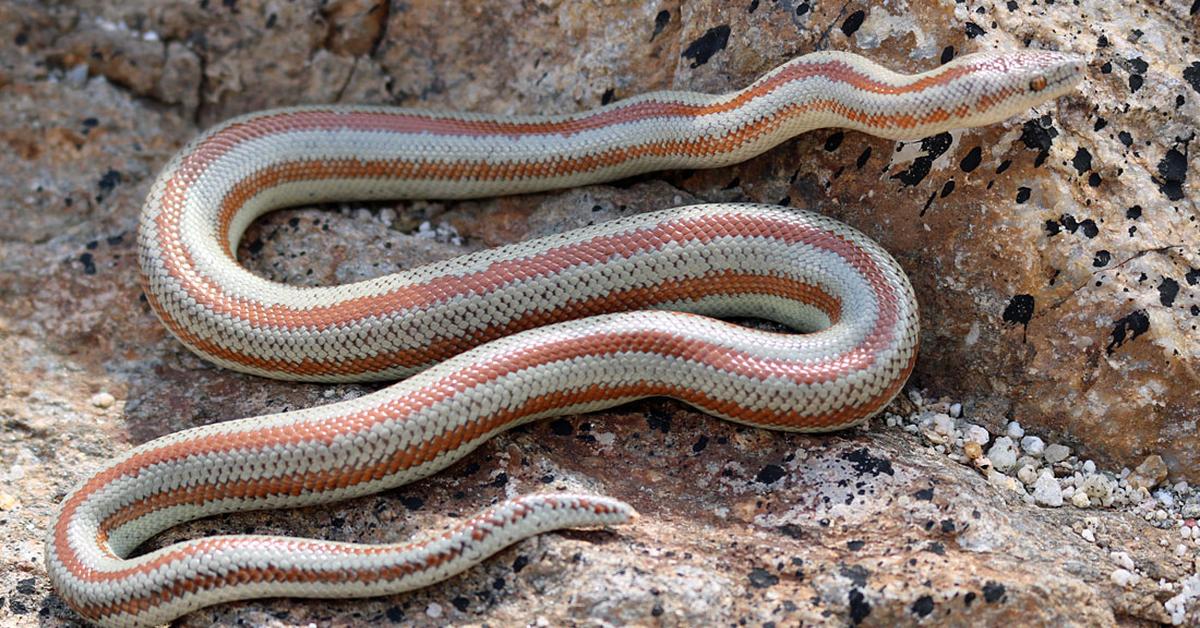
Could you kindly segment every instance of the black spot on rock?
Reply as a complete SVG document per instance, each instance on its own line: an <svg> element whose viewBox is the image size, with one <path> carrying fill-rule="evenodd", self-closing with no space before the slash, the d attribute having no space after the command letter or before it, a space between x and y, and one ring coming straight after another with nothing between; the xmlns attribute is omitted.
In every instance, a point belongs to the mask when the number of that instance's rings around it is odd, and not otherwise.
<svg viewBox="0 0 1200 628"><path fill-rule="evenodd" d="M518 573L528 565L529 561L528 557L524 555L520 555L514 560L512 568L514 573Z"/></svg>
<svg viewBox="0 0 1200 628"><path fill-rule="evenodd" d="M1031 193L1031 188L1022 186L1018 188L1015 200L1016 204L1022 204L1028 201L1030 197Z"/></svg>
<svg viewBox="0 0 1200 628"><path fill-rule="evenodd" d="M1091 169L1092 163L1092 157L1089 151L1083 147L1079 147L1075 155L1072 160L1072 164L1079 175Z"/></svg>
<svg viewBox="0 0 1200 628"><path fill-rule="evenodd" d="M926 501L932 501L934 494L934 490L933 486L928 488L916 491L913 495L917 500Z"/></svg>
<svg viewBox="0 0 1200 628"><path fill-rule="evenodd" d="M768 588L778 583L779 577L761 568L756 568L751 570L748 576L752 587L757 588Z"/></svg>
<svg viewBox="0 0 1200 628"><path fill-rule="evenodd" d="M706 33L689 44L682 54L683 57L691 60L691 67L695 68L705 64L710 60L712 56L726 47L731 30L728 24L709 29Z"/></svg>
<svg viewBox="0 0 1200 628"><path fill-rule="evenodd" d="M1170 278L1163 278L1162 282L1159 287L1159 296L1160 304L1166 307L1172 306L1179 292L1180 287L1177 281Z"/></svg>
<svg viewBox="0 0 1200 628"><path fill-rule="evenodd" d="M871 614L871 606L865 599L860 589L855 588L850 591L848 597L850 616L853 625L858 625Z"/></svg>
<svg viewBox="0 0 1200 628"><path fill-rule="evenodd" d="M702 434L697 441L693 444L692 449L693 453L698 454L705 450L709 441L708 437Z"/></svg>
<svg viewBox="0 0 1200 628"><path fill-rule="evenodd" d="M807 14L811 8L809 2L803 2L795 7L795 15L800 16Z"/></svg>
<svg viewBox="0 0 1200 628"><path fill-rule="evenodd" d="M664 434L669 433L671 424L670 415L664 412L656 410L652 410L648 412L646 417L648 426L651 430L655 430L660 431Z"/></svg>
<svg viewBox="0 0 1200 628"><path fill-rule="evenodd" d="M1035 160L1035 167L1041 166L1048 155L1054 139L1058 135L1058 131L1053 125L1048 115L1041 118L1027 121L1023 126L1021 140L1029 149L1038 150L1039 154Z"/></svg>
<svg viewBox="0 0 1200 628"><path fill-rule="evenodd" d="M408 510L412 511L419 510L424 504L423 498L412 496L414 497L402 497L401 502Z"/></svg>
<svg viewBox="0 0 1200 628"><path fill-rule="evenodd" d="M912 613L919 617L924 617L929 615L934 609L934 601L931 595L924 595L919 598L912 604L911 609Z"/></svg>
<svg viewBox="0 0 1200 628"><path fill-rule="evenodd" d="M984 598L986 602L991 603L1002 601L1006 594L1006 590L1003 584L993 581L989 581L984 584L983 591Z"/></svg>
<svg viewBox="0 0 1200 628"><path fill-rule="evenodd" d="M824 150L831 152L836 150L841 144L844 138L844 132L839 131L830 135L826 140L824 146Z"/></svg>
<svg viewBox="0 0 1200 628"><path fill-rule="evenodd" d="M1189 286L1194 286L1200 283L1200 269L1192 268L1185 276L1185 280Z"/></svg>
<svg viewBox="0 0 1200 628"><path fill-rule="evenodd" d="M122 176L120 172L111 168L101 176L98 185L102 195L106 195L112 192L115 187L122 182Z"/></svg>
<svg viewBox="0 0 1200 628"><path fill-rule="evenodd" d="M469 607L469 599L462 595L456 597L451 600L452 605L460 612L466 612Z"/></svg>
<svg viewBox="0 0 1200 628"><path fill-rule="evenodd" d="M858 10L846 18L841 27L842 32L848 37L852 35L861 27L865 19L865 12L862 10Z"/></svg>
<svg viewBox="0 0 1200 628"><path fill-rule="evenodd" d="M921 142L921 149L926 153L914 159L907 169L890 177L899 180L904 186L914 186L921 182L930 172L934 161L948 149L952 141L950 133L944 133L925 138Z"/></svg>
<svg viewBox="0 0 1200 628"><path fill-rule="evenodd" d="M655 23L651 39L651 41L661 33L670 22L670 12L667 10L662 10L655 16Z"/></svg>
<svg viewBox="0 0 1200 628"><path fill-rule="evenodd" d="M601 102L602 105L606 105L612 102L615 98L615 92L613 88L607 88L603 94L602 93Z"/></svg>
<svg viewBox="0 0 1200 628"><path fill-rule="evenodd" d="M965 25L965 33L969 39L973 39L979 36L986 34L985 30L977 24L969 20Z"/></svg>
<svg viewBox="0 0 1200 628"><path fill-rule="evenodd" d="M851 540L847 542L847 548L851 551L857 551L861 549L865 546L865 541L859 540Z"/></svg>
<svg viewBox="0 0 1200 628"><path fill-rule="evenodd" d="M860 155L856 161L856 168L861 169L867 162L871 156L872 150L868 145Z"/></svg>
<svg viewBox="0 0 1200 628"><path fill-rule="evenodd" d="M404 621L405 617L403 610L398 606L391 606L385 611L385 615L390 622L397 623Z"/></svg>
<svg viewBox="0 0 1200 628"><path fill-rule="evenodd" d="M943 50L941 54L940 61L943 64L947 63L952 60L955 56L955 48L952 46L946 46Z"/></svg>
<svg viewBox="0 0 1200 628"><path fill-rule="evenodd" d="M1142 216L1143 208L1139 205L1135 205L1127 208L1125 215L1127 219L1136 220Z"/></svg>
<svg viewBox="0 0 1200 628"><path fill-rule="evenodd" d="M1196 61L1183 70L1183 77L1185 81L1189 83L1196 92L1200 93L1200 61Z"/></svg>
<svg viewBox="0 0 1200 628"><path fill-rule="evenodd" d="M981 148L977 146L972 148L962 160L960 163L960 167L963 172L969 173L976 169L981 164Z"/></svg>
<svg viewBox="0 0 1200 628"><path fill-rule="evenodd" d="M774 464L768 464L761 469L756 476L755 480L760 483L765 484L772 484L785 476L787 472L781 467Z"/></svg>
<svg viewBox="0 0 1200 628"><path fill-rule="evenodd" d="M94 257L93 254L85 252L78 257L79 261L83 266L83 272L87 275L95 275L97 271L94 261Z"/></svg>
<svg viewBox="0 0 1200 628"><path fill-rule="evenodd" d="M1006 307L1002 315L1003 320L1007 323L1013 325L1019 324L1027 326L1031 319L1035 309L1035 300L1033 296L1028 294L1017 294L1012 297Z"/></svg>
<svg viewBox="0 0 1200 628"><path fill-rule="evenodd" d="M1145 310L1135 310L1115 323L1109 343L1106 348L1106 352L1111 355L1115 349L1149 330L1150 321Z"/></svg>
<svg viewBox="0 0 1200 628"><path fill-rule="evenodd" d="M1107 250L1100 250L1095 253L1092 265L1097 268L1101 268L1109 264L1111 260L1111 253Z"/></svg>
<svg viewBox="0 0 1200 628"><path fill-rule="evenodd" d="M1131 74L1129 77L1128 82L1131 92L1137 92L1144 84L1144 77L1139 74Z"/></svg>
<svg viewBox="0 0 1200 628"><path fill-rule="evenodd" d="M1187 160L1185 155L1175 148L1171 148L1164 156L1157 166L1159 176L1155 180L1160 190L1169 200L1176 201L1185 198L1182 187L1186 178L1187 168Z"/></svg>
<svg viewBox="0 0 1200 628"><path fill-rule="evenodd" d="M1093 219L1086 219L1079 223L1079 228L1085 237L1090 239L1095 238L1098 234L1098 227Z"/></svg>
<svg viewBox="0 0 1200 628"><path fill-rule="evenodd" d="M1131 134L1126 131L1120 131L1118 134L1118 138L1121 143L1127 148L1132 147L1133 140Z"/></svg>
<svg viewBox="0 0 1200 628"><path fill-rule="evenodd" d="M853 464L853 469L860 474L869 474L873 476L877 476L881 474L894 475L894 471L889 460L873 456L867 448L861 448L840 455L842 459Z"/></svg>

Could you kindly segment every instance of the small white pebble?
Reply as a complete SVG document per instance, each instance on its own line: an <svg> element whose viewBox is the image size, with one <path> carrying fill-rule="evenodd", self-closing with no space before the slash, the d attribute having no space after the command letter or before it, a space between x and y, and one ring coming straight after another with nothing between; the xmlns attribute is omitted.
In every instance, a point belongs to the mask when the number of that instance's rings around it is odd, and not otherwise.
<svg viewBox="0 0 1200 628"><path fill-rule="evenodd" d="M1072 494L1070 498L1073 505L1078 508L1088 508L1090 505L1090 500L1087 494L1082 491L1077 491Z"/></svg>
<svg viewBox="0 0 1200 628"><path fill-rule="evenodd" d="M962 403L952 403L949 408L949 413L951 417L960 418L962 415Z"/></svg>
<svg viewBox="0 0 1200 628"><path fill-rule="evenodd" d="M941 434L948 436L954 435L955 431L955 421L947 414L936 414L933 418L934 429Z"/></svg>
<svg viewBox="0 0 1200 628"><path fill-rule="evenodd" d="M1018 452L1011 438L1007 437L999 437L987 451L987 456L992 462L995 468L1000 471L1005 472L1011 470L1016 463Z"/></svg>
<svg viewBox="0 0 1200 628"><path fill-rule="evenodd" d="M1096 473L1096 466L1093 460L1086 460L1083 465L1083 470L1084 474L1089 475Z"/></svg>
<svg viewBox="0 0 1200 628"><path fill-rule="evenodd" d="M1085 528L1081 531L1080 536L1086 540L1091 543L1095 543L1095 536L1093 530L1090 528Z"/></svg>
<svg viewBox="0 0 1200 628"><path fill-rule="evenodd" d="M1177 544L1175 548L1175 552L1176 556L1182 558L1187 554L1187 545L1180 543L1182 544Z"/></svg>
<svg viewBox="0 0 1200 628"><path fill-rule="evenodd" d="M99 392L91 397L90 402L94 407L106 409L112 406L115 402L114 396L107 392Z"/></svg>
<svg viewBox="0 0 1200 628"><path fill-rule="evenodd" d="M1020 440L1022 449L1029 455L1037 457L1041 456L1045 448L1044 442L1038 436L1025 436Z"/></svg>
<svg viewBox="0 0 1200 628"><path fill-rule="evenodd" d="M1023 483L1027 485L1034 484L1040 476L1034 468L1030 466L1023 466L1018 470L1017 475L1018 479Z"/></svg>
<svg viewBox="0 0 1200 628"><path fill-rule="evenodd" d="M1110 557L1122 567L1127 570L1133 571L1135 566L1133 561L1129 554L1123 551L1114 551L1110 553Z"/></svg>
<svg viewBox="0 0 1200 628"><path fill-rule="evenodd" d="M914 389L908 390L908 396L910 400L914 405L919 406L923 405L923 399L921 393Z"/></svg>
<svg viewBox="0 0 1200 628"><path fill-rule="evenodd" d="M1034 483L1033 490L1033 497L1037 504L1049 507L1059 507L1063 505L1063 499L1060 486L1057 480L1050 476L1043 475L1038 477Z"/></svg>
<svg viewBox="0 0 1200 628"><path fill-rule="evenodd" d="M1126 569L1120 568L1113 571L1110 576L1112 582L1119 586L1126 587L1135 584L1139 578L1137 575Z"/></svg>
<svg viewBox="0 0 1200 628"><path fill-rule="evenodd" d="M443 615L443 610L440 604L435 602L429 604L426 610L427 615L432 618L437 618Z"/></svg>
<svg viewBox="0 0 1200 628"><path fill-rule="evenodd" d="M1043 454L1044 459L1049 463L1054 464L1062 461L1068 458L1070 454L1070 449L1064 445L1056 444L1052 444L1045 447Z"/></svg>
<svg viewBox="0 0 1200 628"><path fill-rule="evenodd" d="M964 427L964 440L977 443L981 445L986 445L990 439L990 435L985 428L977 425L969 424Z"/></svg>
<svg viewBox="0 0 1200 628"><path fill-rule="evenodd" d="M1006 433L1009 438L1016 440L1022 438L1025 432L1021 425L1016 421L1012 421L1007 426Z"/></svg>

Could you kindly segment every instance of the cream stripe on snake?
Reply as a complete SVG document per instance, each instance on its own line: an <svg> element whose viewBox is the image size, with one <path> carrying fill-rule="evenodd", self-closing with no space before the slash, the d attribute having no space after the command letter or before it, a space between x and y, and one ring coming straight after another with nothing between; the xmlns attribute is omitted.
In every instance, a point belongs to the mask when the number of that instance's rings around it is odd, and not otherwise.
<svg viewBox="0 0 1200 628"><path fill-rule="evenodd" d="M423 478L451 464L500 431L537 418L596 410L651 395L673 396L713 415L755 426L797 431L833 430L861 422L884 407L904 383L915 359L918 325L915 298L901 269L879 246L844 224L804 211L743 204L694 206L649 213L344 286L299 289L260 278L239 266L232 251L251 220L278 207L338 200L480 197L584 185L659 169L716 167L749 158L805 130L836 125L898 140L994 122L1067 92L1084 72L1077 57L1049 52L971 55L924 74L901 76L852 54L825 52L794 59L739 92L715 96L683 92L654 92L584 113L545 117L507 117L370 107L304 107L264 112L232 120L196 139L171 160L152 188L140 222L139 253L148 299L165 326L190 349L220 365L263 376L314 381L408 379L368 396L317 408L232 421L179 432L139 446L94 475L67 497L46 543L47 570L61 596L85 618L109 625L154 624L217 602L266 596L356 597L412 590L460 572L514 541L553 528L612 525L629 520L633 508L607 497L546 493L506 501L439 535L415 543L377 546L251 535L204 537L133 557L140 543L177 523L217 513L321 503L371 493ZM773 319L808 334L777 334L716 321L733 315Z"/></svg>

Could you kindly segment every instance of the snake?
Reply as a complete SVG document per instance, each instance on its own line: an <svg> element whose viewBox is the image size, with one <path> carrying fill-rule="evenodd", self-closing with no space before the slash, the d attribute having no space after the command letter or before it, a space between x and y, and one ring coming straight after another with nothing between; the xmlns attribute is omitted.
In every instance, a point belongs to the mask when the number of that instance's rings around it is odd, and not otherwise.
<svg viewBox="0 0 1200 628"><path fill-rule="evenodd" d="M808 210L746 203L704 204L641 213L365 280L334 286L292 286L255 275L236 259L240 238L255 218L274 209L327 202L474 198L542 192L605 182L659 170L714 168L742 162L811 129L835 127L901 141L995 123L1069 92L1086 69L1079 57L1061 52L1027 50L968 54L921 74L899 74L851 52L821 51L793 58L740 90L719 94L658 90L569 115L513 116L369 106L303 106L258 112L228 120L192 140L170 159L152 186L140 216L137 247L144 292L157 317L180 343L217 366L263 377L316 382L396 381L373 393L328 405L204 425L145 442L111 461L68 493L47 535L45 565L56 591L82 618L105 626L155 625L211 604L264 597L348 598L402 593L450 578L523 538L562 528L606 528L631 521L638 513L624 501L580 491L520 495L404 543L364 544L253 534L208 536L137 554L143 542L182 522L235 511L311 506L383 491L435 474L502 431L542 418L595 411L651 396L672 397L716 417L773 431L820 432L858 425L887 406L915 367L919 330L917 302L906 274L889 254L858 230ZM775 321L791 332L734 324L745 317Z"/></svg>

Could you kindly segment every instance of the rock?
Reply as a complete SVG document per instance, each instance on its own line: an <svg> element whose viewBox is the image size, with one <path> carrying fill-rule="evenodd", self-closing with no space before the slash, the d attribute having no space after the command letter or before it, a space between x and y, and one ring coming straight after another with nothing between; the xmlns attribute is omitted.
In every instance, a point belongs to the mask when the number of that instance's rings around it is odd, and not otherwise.
<svg viewBox="0 0 1200 628"><path fill-rule="evenodd" d="M1071 452L1070 448L1060 444L1052 444L1045 447L1043 454L1043 458L1047 463L1054 464L1064 461L1070 456Z"/></svg>
<svg viewBox="0 0 1200 628"><path fill-rule="evenodd" d="M109 392L99 392L91 397L90 402L94 407L105 409L111 407L115 402L115 398Z"/></svg>
<svg viewBox="0 0 1200 628"><path fill-rule="evenodd" d="M977 425L967 425L964 431L964 440L975 443L982 446L987 444L990 439L990 435L985 428Z"/></svg>
<svg viewBox="0 0 1200 628"><path fill-rule="evenodd" d="M1036 436L1026 436L1020 440L1022 451L1032 457L1041 457L1045 447L1043 440Z"/></svg>
<svg viewBox="0 0 1200 628"><path fill-rule="evenodd" d="M987 452L988 457L998 471L1005 472L1014 467L1019 453L1012 440L1007 437L999 437L994 442Z"/></svg>
<svg viewBox="0 0 1200 628"><path fill-rule="evenodd" d="M1059 507L1063 505L1063 498L1061 488L1057 480L1051 475L1040 475L1034 483L1032 494L1036 503L1042 506L1055 507Z"/></svg>
<svg viewBox="0 0 1200 628"><path fill-rule="evenodd" d="M482 201L381 203L339 209L296 208L256 220L238 254L252 272L297 285L333 284L673 204L734 199L812 208L861 228L897 258L912 277L925 325L911 400L953 399L969 408L972 422L1005 436L1008 445L992 447L1011 472L1017 443L1029 434L1069 443L1104 470L1159 453L1179 478L1197 479L1195 140L1199 110L1189 68L1200 56L1180 2L1149 12L1115 3L733 3L712 0L609 5L571 2L137 1L103 3L0 2L0 624L72 625L78 618L48 589L41 542L64 492L133 445L186 427L349 399L378 385L320 385L273 382L220 369L189 354L162 327L141 297L135 233L140 206L159 168L207 125L254 109L334 101L526 114L572 112L656 88L724 92L742 87L799 51L859 50L902 72L931 70L942 58L990 49L1055 48L1090 57L1090 80L1069 96L1002 124L901 144L849 131L815 130L750 162L722 169L670 172L589 188ZM562 422L542 422L493 438L466 460L429 480L379 495L294 512L246 513L186 524L154 543L247 530L364 542L403 542L516 491L598 489L631 501L643 514L641 521L613 532L565 532L518 543L455 580L401 595L348 602L272 599L224 605L191 613L180 624L1081 625L1198 623L1192 565L1173 556L1178 533L1151 526L1132 511L1089 510L1100 546L1088 543L1070 527L1082 515L1028 504L1024 485L992 468L981 453L989 438L967 428L978 470L928 452L918 437L890 428L817 437L750 430L704 416L672 401L653 400ZM1120 545L1148 577L1114 586L1107 552ZM1042 458L1060 464L1072 454L1062 445L1048 445ZM1106 493L1089 478L1070 497ZM785 474L770 484L754 481L764 468ZM94 391L113 397L107 409L92 402Z"/></svg>
<svg viewBox="0 0 1200 628"><path fill-rule="evenodd" d="M1120 587L1128 587L1132 585L1136 585L1140 578L1137 574L1123 568L1117 568L1111 574L1111 580Z"/></svg>
<svg viewBox="0 0 1200 628"><path fill-rule="evenodd" d="M964 455L970 460L978 460L983 454L982 447L978 442L969 440L964 443Z"/></svg>
<svg viewBox="0 0 1200 628"><path fill-rule="evenodd" d="M1134 488L1143 488L1147 490L1151 490L1163 482L1167 477L1168 469L1160 455L1152 455L1146 457L1141 464L1136 467L1127 479L1130 486Z"/></svg>
<svg viewBox="0 0 1200 628"><path fill-rule="evenodd" d="M1016 476L1027 486L1035 483L1040 476L1035 467L1031 466L1020 466Z"/></svg>
<svg viewBox="0 0 1200 628"><path fill-rule="evenodd" d="M1117 486L1115 482L1101 475L1090 475L1085 477L1081 485L1078 487L1080 491L1088 496L1093 502L1106 506L1111 505L1113 501L1113 496Z"/></svg>
<svg viewBox="0 0 1200 628"><path fill-rule="evenodd" d="M953 436L956 432L954 419L947 414L943 413L938 413L933 418L934 429L940 434L948 437Z"/></svg>

